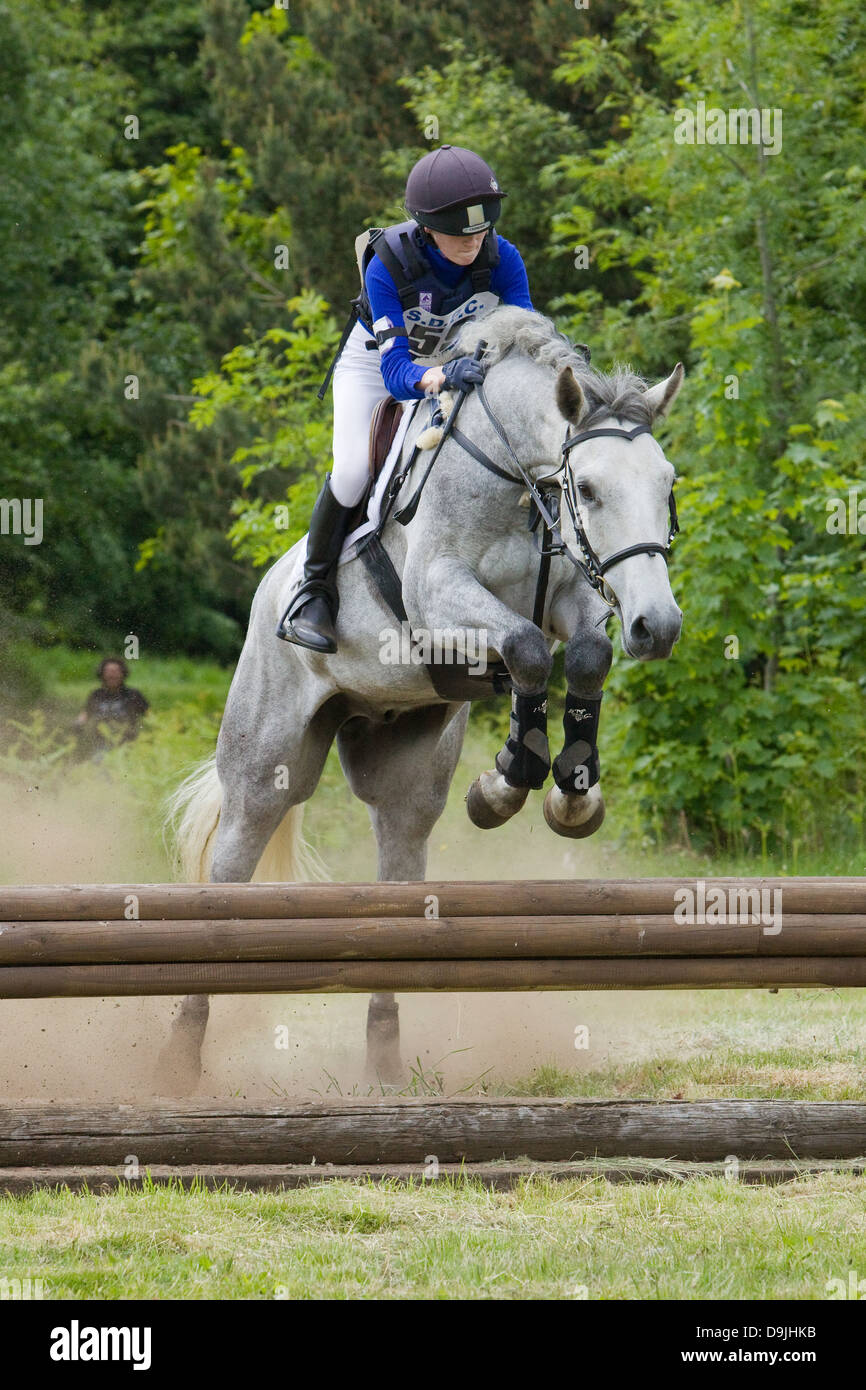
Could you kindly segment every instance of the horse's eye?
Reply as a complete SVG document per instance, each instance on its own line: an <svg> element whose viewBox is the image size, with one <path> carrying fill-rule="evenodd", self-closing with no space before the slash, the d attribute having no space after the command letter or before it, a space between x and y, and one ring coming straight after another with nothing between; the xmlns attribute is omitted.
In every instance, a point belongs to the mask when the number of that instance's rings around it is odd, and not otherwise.
<svg viewBox="0 0 866 1390"><path fill-rule="evenodd" d="M582 482L577 484L578 495L581 501L585 503L590 504L595 501L595 495L590 485Z"/></svg>

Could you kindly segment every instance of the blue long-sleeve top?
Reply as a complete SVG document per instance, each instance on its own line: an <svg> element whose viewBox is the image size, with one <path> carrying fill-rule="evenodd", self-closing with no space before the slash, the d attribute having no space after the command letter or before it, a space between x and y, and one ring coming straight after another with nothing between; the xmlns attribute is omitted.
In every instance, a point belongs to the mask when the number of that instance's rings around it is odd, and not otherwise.
<svg viewBox="0 0 866 1390"><path fill-rule="evenodd" d="M491 275L490 288L504 303L533 310L525 265L517 248L497 233L499 260ZM423 398L424 392L417 384L428 368L412 361L406 338L397 337L380 357L383 380L387 390L397 400ZM374 323L385 317L394 325L403 323L403 310L393 278L380 258L374 254L366 270L365 283ZM454 287L466 272L466 268L448 260L434 244L423 244L422 251L440 280L450 287ZM365 327L372 333L371 325L364 323Z"/></svg>

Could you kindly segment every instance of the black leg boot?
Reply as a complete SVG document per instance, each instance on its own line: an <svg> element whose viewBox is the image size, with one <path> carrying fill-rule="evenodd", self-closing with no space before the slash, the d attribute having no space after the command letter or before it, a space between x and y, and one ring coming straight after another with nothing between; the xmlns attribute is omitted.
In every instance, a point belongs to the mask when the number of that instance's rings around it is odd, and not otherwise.
<svg viewBox="0 0 866 1390"><path fill-rule="evenodd" d="M277 628L276 635L283 640L295 643L325 654L335 653L337 649L335 625L339 604L336 576L337 563L348 528L349 519L356 508L342 506L332 494L329 474L314 507L309 530L303 581Z"/></svg>

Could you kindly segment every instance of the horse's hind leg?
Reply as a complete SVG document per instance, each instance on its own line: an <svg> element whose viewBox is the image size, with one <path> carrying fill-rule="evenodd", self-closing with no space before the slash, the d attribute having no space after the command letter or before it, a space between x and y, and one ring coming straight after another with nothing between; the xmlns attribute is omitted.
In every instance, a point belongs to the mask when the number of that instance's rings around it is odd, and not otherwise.
<svg viewBox="0 0 866 1390"><path fill-rule="evenodd" d="M376 723L358 717L347 722L338 733L338 750L347 779L354 793L367 804L378 844L378 877L380 881L423 881L426 872L427 846L430 832L443 811L462 745L469 709L469 705L439 705L411 711L388 723ZM403 1080L397 1003L392 993L375 993L370 998L367 1025L367 1063L369 1072L379 1083L394 1084Z"/></svg>
<svg viewBox="0 0 866 1390"><path fill-rule="evenodd" d="M335 731L336 719L326 705L307 726L301 719L296 727L304 732L287 745L285 732L276 741L263 729L254 745L249 734L236 749L229 734L220 744L218 760L223 790L210 877L212 882L249 882L265 849L290 808L308 799L316 787ZM189 1095L199 1083L202 1068L201 1055L209 1017L209 995L186 995L173 1022L169 1040L159 1055L154 1084L162 1095Z"/></svg>

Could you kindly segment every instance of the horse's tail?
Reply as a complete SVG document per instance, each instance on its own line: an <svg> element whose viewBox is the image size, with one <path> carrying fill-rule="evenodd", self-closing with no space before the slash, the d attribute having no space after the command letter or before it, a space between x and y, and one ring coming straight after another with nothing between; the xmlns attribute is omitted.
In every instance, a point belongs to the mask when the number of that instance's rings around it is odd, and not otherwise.
<svg viewBox="0 0 866 1390"><path fill-rule="evenodd" d="M173 855L179 878L185 882L205 882L209 879L215 838L222 802L222 789L216 767L215 755L211 755L188 775L167 800L165 825L173 841ZM302 837L303 803L290 808L265 848L252 878L260 882L298 882L322 877L322 869L314 852Z"/></svg>

